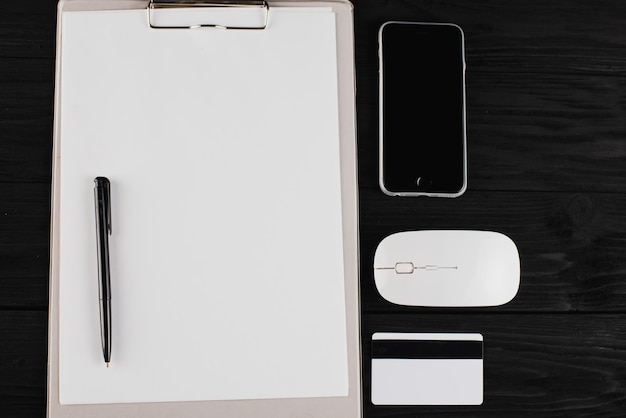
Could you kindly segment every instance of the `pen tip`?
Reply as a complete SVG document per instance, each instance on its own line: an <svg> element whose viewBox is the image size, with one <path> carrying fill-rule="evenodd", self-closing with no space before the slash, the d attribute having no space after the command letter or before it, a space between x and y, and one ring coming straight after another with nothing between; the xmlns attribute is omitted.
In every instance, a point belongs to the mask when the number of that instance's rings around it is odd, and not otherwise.
<svg viewBox="0 0 626 418"><path fill-rule="evenodd" d="M106 367L109 368L109 362L106 362Z"/></svg>

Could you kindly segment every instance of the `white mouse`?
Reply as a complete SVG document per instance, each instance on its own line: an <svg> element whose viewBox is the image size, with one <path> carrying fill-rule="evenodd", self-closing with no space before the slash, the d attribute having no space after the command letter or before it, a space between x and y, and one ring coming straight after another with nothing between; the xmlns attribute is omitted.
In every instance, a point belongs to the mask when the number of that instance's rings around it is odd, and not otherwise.
<svg viewBox="0 0 626 418"><path fill-rule="evenodd" d="M383 298L395 304L410 306L437 307L481 307L502 305L512 300L518 292L520 280L520 259L516 245L510 238L500 233L488 231L454 230L425 230L400 232L388 236L379 243L374 256L374 275L376 287Z"/></svg>

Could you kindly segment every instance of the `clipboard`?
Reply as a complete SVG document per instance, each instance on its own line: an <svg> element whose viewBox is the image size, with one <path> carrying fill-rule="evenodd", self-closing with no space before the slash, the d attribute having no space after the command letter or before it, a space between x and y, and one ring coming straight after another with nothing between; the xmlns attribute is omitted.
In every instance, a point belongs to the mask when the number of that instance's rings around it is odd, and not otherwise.
<svg viewBox="0 0 626 418"><path fill-rule="evenodd" d="M60 0L58 9L57 54L53 156L51 244L47 416L51 418L88 416L95 417L135 416L170 417L215 416L226 417L360 417L361 411L360 343L358 284L358 217L355 110L355 81L354 74L352 4L345 0L336 0L315 2L298 0L270 2L252 0L205 2L193 0L148 1L130 0ZM339 353L345 353L345 381L331 383L334 388L326 395L318 386L312 396L285 396L273 397L272 393L290 393L288 388L259 395L252 384L253 397L248 393L238 396L231 391L224 398L220 398L220 391L214 391L204 400L201 392L195 399L186 400L158 399L116 402L110 400L83 402L61 402L61 391L64 383L63 368L67 362L67 353L64 358L66 363L60 362L61 351L67 348L67 337L64 344L61 337L63 326L65 332L74 325L62 322L61 318L67 318L67 308L73 294L67 293L70 259L74 256L69 241L67 206L78 194L73 194L72 171L67 168L76 157L68 146L72 141L68 139L69 113L72 108L67 101L70 82L63 83L73 67L63 60L63 49L67 44L68 33L63 33L63 21L71 14L74 19L82 19L81 13L97 14L102 13L141 12L144 31L158 31L158 37L179 36L184 31L212 31L222 37L224 33L246 33L246 38L287 20L275 18L274 12L282 9L301 8L294 16L303 13L331 13L335 30L336 68L329 79L336 84L336 92L337 178L336 190L339 194L339 205L340 252L343 294L335 292L331 297L336 299L340 295L342 311L337 320L345 328L338 336L343 345L342 350L327 355L337 358ZM272 98L262 97L256 97L249 107L239 106L235 103L221 103L226 117L231 117L236 108L240 111L236 116L241 120L255 121L260 127L265 122L272 123L271 109L264 109L259 104L264 102L271 106ZM175 153L181 146L187 157L194 161L194 143L181 141L158 148L159 144L150 144L148 134L134 142L125 142L134 145L144 147L146 153L154 152L161 160L163 169L181 167L180 160L175 164L168 160L167 153ZM116 202L136 194L137 188L130 193L131 187L120 170L113 179L112 188L120 190L118 194L113 193L113 231L122 229L122 235L130 230L124 218L126 211L116 217ZM249 195L254 204L269 203L293 189L282 190L279 184L273 184L264 192L233 190L233 193ZM251 145L254 150L262 152L264 141L269 141L267 129L259 129L260 135ZM121 115L106 115L90 114L94 121L115 125ZM160 127L167 126L168 120L158 120L159 116L175 114L177 108L173 107L162 115L144 115L154 117ZM152 126L140 126L146 120L139 118L130 122L137 129L137 125L151 133ZM106 138L85 138L87 142L92 141L99 146L108 142ZM190 168L184 175L193 174L193 169L200 169L199 175L203 174L204 166L199 163ZM186 127L181 124L188 116L181 118L179 114L175 128L185 132ZM210 191L212 182L224 180L208 176L205 181ZM235 20L229 11L222 15L223 9L242 11ZM225 206L219 214L228 222L229 208ZM297 217L304 220L317 214L304 212ZM285 149L285 156L298 152L298 147ZM87 230L85 223L77 222L75 230ZM196 245L188 251L203 255L202 250ZM167 178L184 179L183 174L173 173ZM187 14L187 10L202 10L202 19L198 19L198 12ZM263 83L263 79L250 78L241 81ZM163 231L176 231L175 227L165 224ZM297 272L288 272L287 278L301 277ZM199 133L198 139L206 147L207 139ZM86 301L97 309L97 293L95 299ZM115 339L112 366L116 368ZM242 222L242 213L235 210L239 215L235 222ZM263 312L249 312L250 316L258 315L263 316ZM197 44L195 50L202 50L204 44ZM153 167L150 161L146 157L146 167ZM162 90L171 95L176 89ZM121 247L127 236L118 240ZM146 50L138 50L136 54L146 54ZM193 138L193 132L187 132L187 138ZM174 186L167 190L173 193L177 191ZM136 97L135 92L128 92L129 97ZM137 150L130 150L132 155L139 155ZM281 62L279 57L274 57L278 66ZM183 200L186 195L180 194L176 197ZM258 291L264 291L263 286L257 285ZM330 346L337 346L336 341L332 340ZM332 172L332 166L322 168ZM321 148L316 151L323 154L325 149ZM98 96L98 92L84 92ZM97 321L93 326L97 335ZM315 292L324 289L312 287ZM316 152L314 147L306 152ZM222 19L228 14L228 22ZM285 160L280 160L277 165L283 164ZM247 73L240 69L239 75ZM93 280L85 278L94 286ZM119 142L110 147L119 147ZM254 229L254 224L245 224ZM281 203L290 202L282 198ZM149 101L149 96L141 99ZM185 247L184 242L177 247ZM288 105L298 106L297 102ZM93 230L84 233L93 234Z"/></svg>

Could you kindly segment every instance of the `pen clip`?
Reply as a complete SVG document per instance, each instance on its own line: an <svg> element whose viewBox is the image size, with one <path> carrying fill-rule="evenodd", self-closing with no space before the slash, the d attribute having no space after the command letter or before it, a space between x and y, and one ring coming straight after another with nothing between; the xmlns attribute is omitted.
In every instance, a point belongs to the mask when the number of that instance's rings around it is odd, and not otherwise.
<svg viewBox="0 0 626 418"><path fill-rule="evenodd" d="M102 200L104 211L104 217L106 228L110 236L112 233L111 208L110 187L110 181L105 177L96 177L94 181L96 184L96 188L100 190L101 195L99 195Z"/></svg>

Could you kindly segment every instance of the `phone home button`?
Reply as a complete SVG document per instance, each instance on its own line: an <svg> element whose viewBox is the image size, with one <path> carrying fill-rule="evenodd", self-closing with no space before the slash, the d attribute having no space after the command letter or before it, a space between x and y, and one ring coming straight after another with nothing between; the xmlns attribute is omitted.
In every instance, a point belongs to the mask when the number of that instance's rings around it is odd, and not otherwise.
<svg viewBox="0 0 626 418"><path fill-rule="evenodd" d="M418 177L416 181L416 185L419 187L427 187L432 185L432 180L429 179L421 176L419 177Z"/></svg>

